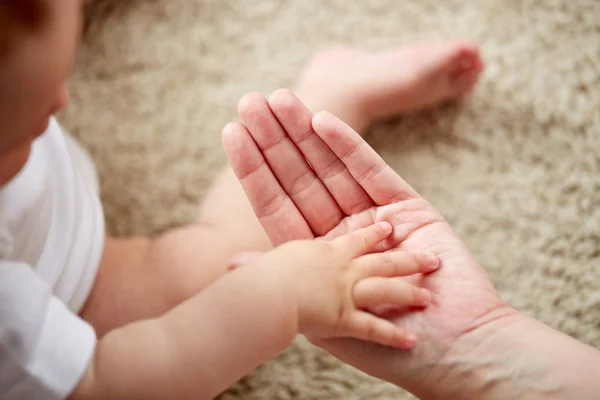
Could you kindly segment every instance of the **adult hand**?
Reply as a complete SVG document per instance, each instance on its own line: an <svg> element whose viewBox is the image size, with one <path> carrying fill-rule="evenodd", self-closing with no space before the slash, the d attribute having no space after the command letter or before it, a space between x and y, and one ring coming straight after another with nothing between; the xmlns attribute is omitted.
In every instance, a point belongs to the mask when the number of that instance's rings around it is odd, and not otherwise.
<svg viewBox="0 0 600 400"><path fill-rule="evenodd" d="M316 343L337 357L367 372L418 393L437 379L447 379L447 365L456 353L471 350L461 347L466 336L472 339L474 331L483 332L486 325L510 318L517 313L500 299L486 274L445 220L435 209L389 167L375 151L352 129L334 116L324 112L313 115L290 91L280 89L267 101L259 94L246 95L239 103L241 123L231 123L223 130L223 141L232 166L243 186L255 212L274 245L291 240L319 237L331 238L369 225L377 221L388 221L394 226L394 233L381 250L394 249L417 253L428 252L436 254L441 262L441 269L433 274L414 276L413 281L434 293L432 304L426 309L389 315L390 320L418 337L418 347L412 351L401 351L355 340L332 340Z"/></svg>

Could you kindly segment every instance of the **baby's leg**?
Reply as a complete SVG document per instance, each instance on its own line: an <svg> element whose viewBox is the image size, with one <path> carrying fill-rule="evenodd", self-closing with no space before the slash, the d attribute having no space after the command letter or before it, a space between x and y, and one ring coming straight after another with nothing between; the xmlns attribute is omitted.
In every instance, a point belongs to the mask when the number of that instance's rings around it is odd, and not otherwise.
<svg viewBox="0 0 600 400"><path fill-rule="evenodd" d="M133 320L157 316L201 290L225 273L232 256L244 251L265 251L272 247L253 212L240 185L228 167L218 178L202 204L199 218L196 223L171 231L156 239L108 239L104 259L91 296L82 314L97 328L99 334ZM458 97L473 88L483 67L477 47L470 42L452 42L420 45L381 53L368 53L352 49L339 49L322 53L314 57L307 66L294 90L312 111L327 110L344 120L358 131L362 131L375 121Z"/></svg>
<svg viewBox="0 0 600 400"><path fill-rule="evenodd" d="M305 68L294 91L313 112L324 110L334 114L361 133L375 121L431 106L460 97L473 89L484 67L477 45L468 41L424 43L402 48L375 53L371 53L352 48L341 47L316 54Z"/></svg>

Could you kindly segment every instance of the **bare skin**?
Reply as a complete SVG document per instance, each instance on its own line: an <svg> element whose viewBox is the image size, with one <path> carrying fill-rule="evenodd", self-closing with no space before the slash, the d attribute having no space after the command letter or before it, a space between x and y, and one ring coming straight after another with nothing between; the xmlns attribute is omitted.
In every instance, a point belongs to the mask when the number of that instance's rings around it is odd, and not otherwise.
<svg viewBox="0 0 600 400"><path fill-rule="evenodd" d="M509 308L499 299L484 272L440 215L381 160L351 127L360 130L375 120L458 96L469 90L482 67L478 54L463 43L449 43L440 47L373 55L351 51L317 57L296 87L309 108L301 107L289 92L279 91L267 101L254 94L246 97L240 104L243 125L229 125L224 134L232 162L267 233L262 232L235 178L225 175L205 202L199 223L154 238L108 239L101 270L84 314L101 333L139 318L149 318L117 330L100 340L95 359L73 397L94 398L178 398L201 395L212 396L235 379L286 346L295 332L304 332L326 349L369 373L409 389L423 398L506 399L597 398L600 353ZM0 186L6 184L23 167L31 142L45 130L49 116L65 104L64 80L70 68L77 43L81 2L77 0L37 0L27 5L42 5L47 12L44 23L32 30L13 23L16 14L9 11L26 0L5 0L0 8L1 25L0 84ZM345 242L337 251L323 240L286 245L223 277L232 253L270 248L269 239L276 244L323 235L332 240L383 219L395 225L392 234L373 250L394 249L435 253L442 264L440 271L410 280L421 288L396 279L387 291L377 284L358 286L367 280L432 271L433 264L423 265L414 253L390 264L409 268L391 272L373 269L368 277L345 273L360 259L344 252L355 247ZM389 323L366 314L392 336L369 334L381 331L365 325L343 323L343 315L366 315L361 309L391 303L396 309L423 303L429 297L431 292L434 300L421 312L389 316ZM299 278L302 288L314 285L353 287L352 296L325 290L333 298L319 301L319 310L303 291L290 290ZM294 142L316 170L307 176L304 158L297 155L291 170L279 169L290 157L279 157L267 146ZM253 165L258 172L266 156L281 180L252 181L250 171L243 172L244 165ZM344 61L360 71L346 69L351 78L325 71L337 61L318 62L326 57L343 58L354 52L360 58ZM348 339L354 337L405 348L413 346L410 334L416 334L421 345L408 352ZM351 126L326 113L311 115L311 111L331 109ZM337 304L341 314L322 309L322 303ZM240 147L235 143L248 139L262 147ZM284 132L273 129L272 120L282 121ZM306 190L312 190L313 203L301 198ZM310 210L321 205L326 212L319 216ZM252 344L266 343L265 351L257 352ZM256 309L269 310L269 316L255 314ZM355 81L365 78L358 94ZM17 36L19 46L9 42ZM277 296L290 301L272 301ZM291 199L298 198L299 210ZM382 258L375 265L387 265Z"/></svg>
<svg viewBox="0 0 600 400"><path fill-rule="evenodd" d="M422 312L408 312L391 308L381 314L397 325L418 334L419 345L410 352L398 351L371 343L350 339L321 340L313 337L312 341L341 359L370 374L401 386L423 399L571 399L594 400L600 392L600 352L522 314L502 302L484 271L442 216L423 198L388 166L374 150L350 127L329 113L323 112L313 115L290 91L280 91L269 103L259 120L276 119L283 128L273 130L270 123L251 127L232 122L224 132L223 139L230 161L246 192L261 223L274 243L320 236L333 238L383 219L393 224L395 232L388 240L392 249L415 252L430 251L439 256L442 266L435 274L416 277L408 280L432 291L432 304ZM263 101L255 98L257 109Z"/></svg>
<svg viewBox="0 0 600 400"><path fill-rule="evenodd" d="M223 274L235 254L254 250L263 251L271 248L271 244L253 213L237 180L230 170L225 170L204 200L197 223L168 232L158 238L107 238L102 261L93 290L80 314L95 327L99 336L113 328L135 320L159 315L196 293ZM360 131L377 120L460 96L469 91L482 69L482 63L475 45L469 42L427 44L374 54L352 49L334 50L319 54L310 61L295 88L312 110L332 110ZM11 37L21 37L20 45L10 45L0 59L0 118L4 127L0 136L0 185L6 184L20 171L28 158L31 144L46 128L49 116L63 107L68 102L64 81L71 68L80 30L82 1L77 0L39 1L48 10L47 19L36 30L22 27L6 9L0 9L0 16L11 33ZM256 112L250 95L240 102L239 111L245 124L251 125ZM345 73L331 74L337 70Z"/></svg>
<svg viewBox="0 0 600 400"><path fill-rule="evenodd" d="M2 121L2 131L0 135L0 188L9 182L23 167L28 158L32 141L44 132L48 125L49 116L63 108L66 104L68 98L64 78L69 74L78 41L80 26L78 17L81 12L82 2L78 0L60 0L56 7L50 7L47 20L39 27L31 27L14 20L11 4L0 4L0 46L0 69L0 121ZM18 46L13 43L13 37L19 37Z"/></svg>
<svg viewBox="0 0 600 400"><path fill-rule="evenodd" d="M456 99L469 93L475 86L484 67L477 44L470 41L455 41L453 42L427 42L403 48L373 53L350 47L339 47L316 54L306 65L293 91L312 112L328 111L339 117L359 133L363 132L375 121L396 116L403 113L437 105L445 101Z"/></svg>
<svg viewBox="0 0 600 400"><path fill-rule="evenodd" d="M292 242L272 250L248 265L223 277L197 295L177 306L160 318L133 323L110 332L98 343L94 358L71 398L76 400L113 399L211 399L249 372L287 347L299 332L318 338L354 337L401 349L414 348L417 338L389 322L363 310L369 307L390 303L403 308L428 305L430 295L422 289L395 278L418 273L431 273L439 267L437 257L396 252L368 254L392 233L392 226L384 221L330 241L304 241Z"/></svg>
<svg viewBox="0 0 600 400"><path fill-rule="evenodd" d="M218 178L204 200L197 223L171 231L155 239L107 239L105 255L92 293L82 313L83 317L94 325L100 335L113 328L135 320L158 315L203 289L225 273L233 257L242 252L270 250L272 245L243 194L243 190L232 171L228 168ZM428 43L381 53L370 53L349 48L327 51L316 55L307 65L295 89L312 111L325 110L336 112L339 117L361 132L379 119L392 117L400 113L430 106L468 94L484 67L476 45L467 41ZM266 100L257 94L249 94L240 100L238 109L242 123L249 127L261 125L262 111L268 106ZM278 93L274 93L272 101L277 102Z"/></svg>

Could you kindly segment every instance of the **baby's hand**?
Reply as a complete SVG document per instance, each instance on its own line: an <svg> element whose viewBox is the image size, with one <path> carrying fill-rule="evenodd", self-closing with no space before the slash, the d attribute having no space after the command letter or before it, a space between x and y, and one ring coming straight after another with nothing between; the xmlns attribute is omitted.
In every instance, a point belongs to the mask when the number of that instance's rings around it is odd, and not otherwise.
<svg viewBox="0 0 600 400"><path fill-rule="evenodd" d="M392 233L392 226L386 222L381 222L330 241L315 240L289 242L262 256L259 262L273 265L277 274L282 277L286 293L295 296L298 315L298 330L312 339L325 339L337 337L352 337L404 349L414 347L416 338L390 322L365 311L383 305L388 305L397 308L407 308L413 306L427 306L431 297L429 292L397 277L432 272L439 267L439 260L433 255L392 252L367 254Z"/></svg>

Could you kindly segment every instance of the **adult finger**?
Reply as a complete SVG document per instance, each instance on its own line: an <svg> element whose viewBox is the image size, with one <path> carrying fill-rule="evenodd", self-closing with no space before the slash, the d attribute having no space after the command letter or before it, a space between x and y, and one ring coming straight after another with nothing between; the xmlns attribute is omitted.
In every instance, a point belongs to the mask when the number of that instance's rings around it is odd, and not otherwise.
<svg viewBox="0 0 600 400"><path fill-rule="evenodd" d="M269 98L269 105L274 114L291 139L311 166L318 177L324 184L344 213L350 215L360 212L374 205L372 200L354 178L344 164L322 139L315 133L312 127L312 113L290 90L281 89L274 92Z"/></svg>
<svg viewBox="0 0 600 400"><path fill-rule="evenodd" d="M309 225L292 200L283 189L267 164L262 154L246 128L240 123L232 122L223 129L222 138L224 146L233 170L243 187L256 215L272 243L276 246L290 240L313 238L313 233Z"/></svg>
<svg viewBox="0 0 600 400"><path fill-rule="evenodd" d="M347 167L350 173L377 205L384 205L412 198L419 197L416 191L393 170L385 162L353 129L336 117L327 112L319 112L312 118L312 126L315 131Z"/></svg>
<svg viewBox="0 0 600 400"><path fill-rule="evenodd" d="M270 108L265 98L257 93L249 93L240 100L238 110L242 122L247 128L281 186L295 204L316 236L322 236L338 224L344 215L334 199L321 181L316 175L296 146L282 127Z"/></svg>

